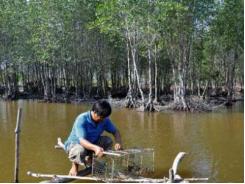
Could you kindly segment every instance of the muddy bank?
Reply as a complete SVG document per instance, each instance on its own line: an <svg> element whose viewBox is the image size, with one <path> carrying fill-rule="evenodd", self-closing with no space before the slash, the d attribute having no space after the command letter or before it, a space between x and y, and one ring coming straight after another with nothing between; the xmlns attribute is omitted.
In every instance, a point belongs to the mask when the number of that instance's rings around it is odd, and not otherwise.
<svg viewBox="0 0 245 184"><path fill-rule="evenodd" d="M35 95L26 93L17 93L19 94L12 98L10 97L1 97L1 99L8 100L29 99L33 100L37 100L41 102L52 103L65 103L80 104L84 103L91 104L100 99L104 99L109 101L112 107L121 108L126 108L127 100L126 98L113 98L110 96L106 98L102 98L98 96L94 96L93 98L79 98L74 95L70 95L68 99L64 94L57 95L55 99L43 99L43 96L39 95ZM244 101L243 93L236 93L233 99L232 104L227 104L227 98L224 96L218 95L220 96L211 96L204 99L197 96L190 96L185 99L189 108L187 111L194 112L206 112L215 110L221 107L228 106L232 105L238 101ZM153 103L155 110L159 112L164 111L183 111L181 104L179 104L173 101L173 95L161 95L156 103L156 100ZM136 106L132 109L139 111L145 111L144 107L147 104L142 105L142 102L138 99L134 101ZM146 100L147 103L147 97Z"/></svg>
<svg viewBox="0 0 245 184"><path fill-rule="evenodd" d="M220 97L219 98L211 97L207 99L203 100L196 96L191 96L186 99L187 103L190 108L188 111L193 112L207 112L215 110L222 107L229 107L230 105L231 104L227 105L227 101L226 98ZM180 104L178 109L178 106L172 99L170 100L162 100L154 103L155 110L159 112L164 111L184 111L181 109L181 104ZM127 99L108 99L112 106L116 107L125 108L126 100ZM237 96L237 97L233 99L232 105L239 101L244 101L244 100L243 96ZM137 100L136 104L137 104L136 110L139 111L144 111L144 109L142 109L140 100ZM166 96L161 98L166 99Z"/></svg>

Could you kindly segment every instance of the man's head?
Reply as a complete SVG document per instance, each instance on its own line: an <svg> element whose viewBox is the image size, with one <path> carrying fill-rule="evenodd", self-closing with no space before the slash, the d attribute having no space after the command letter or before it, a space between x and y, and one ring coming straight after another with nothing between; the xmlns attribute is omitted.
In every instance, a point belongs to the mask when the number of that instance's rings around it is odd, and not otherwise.
<svg viewBox="0 0 245 184"><path fill-rule="evenodd" d="M111 111L111 107L110 105L107 101L103 100L98 100L100 101L95 102L92 107L92 118L95 122L99 122L103 120L105 118L109 116L110 116L112 109Z"/></svg>

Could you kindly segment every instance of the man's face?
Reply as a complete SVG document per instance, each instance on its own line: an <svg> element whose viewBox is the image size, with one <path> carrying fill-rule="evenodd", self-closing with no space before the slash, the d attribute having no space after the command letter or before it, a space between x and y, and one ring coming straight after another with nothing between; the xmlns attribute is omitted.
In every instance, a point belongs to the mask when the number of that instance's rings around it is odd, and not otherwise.
<svg viewBox="0 0 245 184"><path fill-rule="evenodd" d="M98 114L92 111L92 116L93 122L94 120L97 124L98 123L104 120L104 117L97 115Z"/></svg>

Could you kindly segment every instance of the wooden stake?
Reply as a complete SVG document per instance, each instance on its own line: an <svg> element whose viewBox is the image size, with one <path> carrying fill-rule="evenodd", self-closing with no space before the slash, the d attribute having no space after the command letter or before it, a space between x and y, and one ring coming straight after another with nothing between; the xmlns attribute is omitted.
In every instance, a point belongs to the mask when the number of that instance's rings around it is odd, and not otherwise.
<svg viewBox="0 0 245 184"><path fill-rule="evenodd" d="M19 138L20 128L22 113L22 108L19 108L18 111L16 124L15 133L15 163L14 178L14 182L17 183L19 182L19 142L20 144Z"/></svg>

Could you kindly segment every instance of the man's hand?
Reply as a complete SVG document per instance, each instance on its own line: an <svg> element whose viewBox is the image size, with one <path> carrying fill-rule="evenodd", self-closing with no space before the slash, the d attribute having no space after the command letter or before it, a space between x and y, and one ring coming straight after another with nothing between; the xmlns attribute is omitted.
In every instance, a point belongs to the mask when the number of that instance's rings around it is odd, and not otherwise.
<svg viewBox="0 0 245 184"><path fill-rule="evenodd" d="M103 156L103 150L104 152L103 148L99 147L100 146L95 146L94 151L96 156L101 157Z"/></svg>
<svg viewBox="0 0 245 184"><path fill-rule="evenodd" d="M114 148L116 151L122 149L122 148L121 144L117 143L114 145Z"/></svg>
<svg viewBox="0 0 245 184"><path fill-rule="evenodd" d="M103 154L103 150L104 152L103 148L100 147L96 145L91 143L85 139L81 138L83 139L80 139L80 144L85 148L89 150L90 150L94 151L96 156L101 157Z"/></svg>
<svg viewBox="0 0 245 184"><path fill-rule="evenodd" d="M116 142L114 146L114 148L116 151L122 149L123 149L121 143L122 143L120 133L117 129L116 132L113 134L115 138L115 142Z"/></svg>

